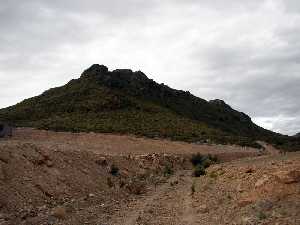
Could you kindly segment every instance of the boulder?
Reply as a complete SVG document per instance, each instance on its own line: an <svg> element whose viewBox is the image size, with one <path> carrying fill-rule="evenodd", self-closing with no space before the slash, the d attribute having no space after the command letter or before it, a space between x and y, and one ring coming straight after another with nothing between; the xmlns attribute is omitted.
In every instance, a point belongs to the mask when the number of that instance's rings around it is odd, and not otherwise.
<svg viewBox="0 0 300 225"><path fill-rule="evenodd" d="M250 199L244 198L246 199L242 199L238 201L237 205L240 207L244 207L248 205L252 204L253 201Z"/></svg>
<svg viewBox="0 0 300 225"><path fill-rule="evenodd" d="M209 211L208 207L206 206L208 205L203 204L202 206L201 204L197 210L197 213L208 213Z"/></svg>
<svg viewBox="0 0 300 225"><path fill-rule="evenodd" d="M66 217L66 213L67 215L66 209L63 207L59 207L61 206L54 208L52 214L53 216L59 219L65 219Z"/></svg>
<svg viewBox="0 0 300 225"><path fill-rule="evenodd" d="M270 177L266 175L263 175L262 178L258 179L256 183L255 184L255 188L258 188L264 185L269 181Z"/></svg>
<svg viewBox="0 0 300 225"><path fill-rule="evenodd" d="M300 170L293 169L293 170L284 171L280 171L273 174L277 180L278 181L281 183L287 184L296 183L300 182Z"/></svg>

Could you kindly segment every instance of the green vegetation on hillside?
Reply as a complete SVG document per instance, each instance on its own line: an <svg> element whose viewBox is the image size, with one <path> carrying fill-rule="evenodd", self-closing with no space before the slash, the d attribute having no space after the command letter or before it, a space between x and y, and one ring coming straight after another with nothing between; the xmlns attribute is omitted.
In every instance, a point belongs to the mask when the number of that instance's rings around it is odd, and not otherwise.
<svg viewBox="0 0 300 225"><path fill-rule="evenodd" d="M187 92L175 90L149 79L141 72L133 72L129 70L117 70L110 73L105 66L94 65L82 74L81 78L73 80L61 87L50 89L39 96L28 99L11 107L0 110L0 120L12 122L17 126L23 126L62 131L82 132L87 131L132 134L150 137L159 137L192 142L209 142L237 144L244 146L261 147L254 142L259 138L270 140L278 135L255 125L248 116L233 109L220 100L216 100L209 102L194 96Z"/></svg>

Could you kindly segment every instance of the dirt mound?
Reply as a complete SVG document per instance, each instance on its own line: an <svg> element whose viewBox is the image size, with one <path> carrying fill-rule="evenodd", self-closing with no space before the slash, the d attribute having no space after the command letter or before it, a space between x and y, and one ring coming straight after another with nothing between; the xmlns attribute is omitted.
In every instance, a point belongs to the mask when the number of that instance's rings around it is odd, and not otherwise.
<svg viewBox="0 0 300 225"><path fill-rule="evenodd" d="M102 204L111 205L115 198L121 200L132 194L140 194L146 191L146 187L150 185L155 185L166 179L166 167L169 167L170 173L183 167L188 166L188 160L181 156L162 154L153 154L137 156L128 155L126 156L113 156L96 154L92 152L67 151L63 151L56 149L41 147L31 143L16 144L8 143L2 143L0 146L0 202L1 216L11 222L8 224L40 224L42 221L51 219L51 215L64 214L62 208L71 211L76 210L89 204Z"/></svg>

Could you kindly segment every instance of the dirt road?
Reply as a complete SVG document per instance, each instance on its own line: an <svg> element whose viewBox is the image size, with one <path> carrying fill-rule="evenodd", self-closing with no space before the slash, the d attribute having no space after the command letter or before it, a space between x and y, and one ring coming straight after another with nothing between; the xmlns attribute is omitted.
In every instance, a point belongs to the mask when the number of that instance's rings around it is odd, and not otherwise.
<svg viewBox="0 0 300 225"><path fill-rule="evenodd" d="M133 136L112 134L90 133L81 133L59 132L40 130L28 128L19 128L14 131L14 135L10 142L23 143L33 143L37 145L53 149L62 149L65 151L89 151L97 154L114 155L120 156L121 155L138 155L150 153L184 154L188 154L200 152L204 154L210 153L217 154L221 154L226 153L226 156L230 156L232 152L234 157L237 153L243 155L253 156L257 155L257 149L237 146L209 144L191 144L184 142L165 140L167 139L153 139Z"/></svg>

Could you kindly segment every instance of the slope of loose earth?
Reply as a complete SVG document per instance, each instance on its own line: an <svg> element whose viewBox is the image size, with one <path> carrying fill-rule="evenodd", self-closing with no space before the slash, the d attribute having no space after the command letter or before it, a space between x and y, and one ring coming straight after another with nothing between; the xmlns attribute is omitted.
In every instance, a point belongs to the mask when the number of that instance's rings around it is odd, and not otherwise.
<svg viewBox="0 0 300 225"><path fill-rule="evenodd" d="M300 224L300 154L291 154L283 156L262 157L255 159L244 159L233 162L212 166L208 171L208 175L198 178L191 177L190 171L181 171L170 179L169 183L164 184L160 189L153 191L153 195L145 196L138 200L125 206L108 224L121 224L132 225L136 224L151 225L181 225L185 224L189 225L234 224L246 225L257 224L264 224L293 225ZM194 194L191 190L193 183L195 187Z"/></svg>
<svg viewBox="0 0 300 225"><path fill-rule="evenodd" d="M53 132L24 128L16 130L14 138L0 140L0 225L40 225L47 224L78 225L87 224L124 225L147 224L151 225L214 224L299 224L299 187L300 155L296 153L266 155L269 151L258 151L254 149L233 146L201 145L133 137L108 134ZM199 178L192 177L192 166L189 160L192 154L197 152L217 154L223 162L209 167L206 175ZM112 164L120 169L116 175L112 175L111 170ZM276 153L276 149L272 148L269 152ZM192 186L196 188L192 195Z"/></svg>

